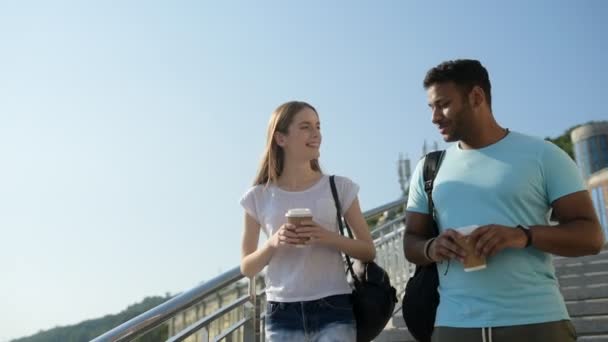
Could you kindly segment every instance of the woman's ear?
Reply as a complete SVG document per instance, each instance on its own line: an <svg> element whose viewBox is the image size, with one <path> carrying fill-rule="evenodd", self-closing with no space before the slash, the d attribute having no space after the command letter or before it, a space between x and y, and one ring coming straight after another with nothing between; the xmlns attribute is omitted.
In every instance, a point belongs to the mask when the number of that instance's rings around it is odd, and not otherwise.
<svg viewBox="0 0 608 342"><path fill-rule="evenodd" d="M274 138L277 145L281 147L283 147L284 146L286 142L286 138L285 135L280 132L275 132L274 134Z"/></svg>

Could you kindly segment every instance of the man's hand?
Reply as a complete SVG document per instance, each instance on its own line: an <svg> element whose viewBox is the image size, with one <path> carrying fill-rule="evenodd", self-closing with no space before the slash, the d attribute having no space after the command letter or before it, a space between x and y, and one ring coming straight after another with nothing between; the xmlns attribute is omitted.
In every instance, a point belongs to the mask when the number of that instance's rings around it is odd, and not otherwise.
<svg viewBox="0 0 608 342"><path fill-rule="evenodd" d="M465 250L459 246L456 242L457 239L462 238L462 235L455 230L451 229L448 229L442 233L433 241L429 247L428 255L433 261L437 262L445 260L453 259L457 259L462 262L466 254Z"/></svg>
<svg viewBox="0 0 608 342"><path fill-rule="evenodd" d="M525 248L527 241L527 236L522 230L517 228L498 225L486 225L476 229L471 235L470 238L477 241L476 246L476 251L478 255L485 256L492 256L507 248L516 248L518 249Z"/></svg>

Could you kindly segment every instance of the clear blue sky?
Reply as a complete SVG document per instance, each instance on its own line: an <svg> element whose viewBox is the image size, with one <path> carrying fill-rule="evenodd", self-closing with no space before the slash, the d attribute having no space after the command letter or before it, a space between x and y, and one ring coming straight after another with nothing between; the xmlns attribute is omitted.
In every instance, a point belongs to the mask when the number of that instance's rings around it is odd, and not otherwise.
<svg viewBox="0 0 608 342"><path fill-rule="evenodd" d="M320 113L324 138L320 159L326 172L347 175L361 185L360 200L366 210L395 199L400 195L396 167L400 152L417 161L423 141L441 140L431 122L421 81L427 69L446 59L464 57L480 59L489 70L493 87L493 107L497 120L506 127L536 136L556 136L577 123L608 118L606 105L608 2L600 1L467 1L463 2L383 1L292 2L110 1L7 1L0 3L0 341L117 312L147 296L180 292L239 264L242 211L237 201L252 181L264 144L266 125L271 111L282 102L294 99L309 101Z"/></svg>

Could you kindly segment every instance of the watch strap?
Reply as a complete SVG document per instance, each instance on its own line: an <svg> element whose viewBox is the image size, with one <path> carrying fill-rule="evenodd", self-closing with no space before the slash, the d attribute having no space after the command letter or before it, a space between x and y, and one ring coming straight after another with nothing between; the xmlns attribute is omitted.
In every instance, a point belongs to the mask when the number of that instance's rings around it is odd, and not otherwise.
<svg viewBox="0 0 608 342"><path fill-rule="evenodd" d="M525 248L529 247L532 243L532 235L529 227L524 225L518 225L517 228L521 229L525 234L527 238L527 242L526 243Z"/></svg>

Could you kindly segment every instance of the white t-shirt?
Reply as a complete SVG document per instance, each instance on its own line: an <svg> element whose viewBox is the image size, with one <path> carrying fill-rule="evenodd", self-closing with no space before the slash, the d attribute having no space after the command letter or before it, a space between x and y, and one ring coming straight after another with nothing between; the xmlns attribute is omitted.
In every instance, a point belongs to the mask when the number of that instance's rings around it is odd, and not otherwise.
<svg viewBox="0 0 608 342"><path fill-rule="evenodd" d="M332 248L314 244L300 248L292 246L281 246L275 253L267 266L266 273L266 294L268 300L282 302L290 302L316 300L328 296L340 294L350 294L352 290L346 280L344 263L340 252ZM279 229L281 225L287 222L285 214L289 209L298 208L309 208L312 212L314 221L326 229L339 233L336 217L336 209L333 199L328 175L323 175L319 181L306 190L293 192L283 190L273 184L269 185L258 185L249 189L241 199L241 204L249 215L256 219L267 237L271 236ZM347 178L336 176L335 181L343 213L349 208L357 196L359 186Z"/></svg>

